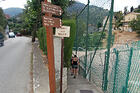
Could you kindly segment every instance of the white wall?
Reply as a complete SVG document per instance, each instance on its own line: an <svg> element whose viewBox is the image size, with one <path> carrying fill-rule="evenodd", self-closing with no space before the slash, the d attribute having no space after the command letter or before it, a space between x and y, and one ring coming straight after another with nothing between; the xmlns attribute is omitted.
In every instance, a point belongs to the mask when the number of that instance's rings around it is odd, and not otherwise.
<svg viewBox="0 0 140 93"><path fill-rule="evenodd" d="M59 93L60 84L59 86L60 82L60 76L61 62L61 38L57 37L54 36L54 49L55 63L55 68L56 74L55 72L56 76L55 74L56 78L56 83L57 93ZM63 68L63 93L64 93L64 92L67 88L67 68Z"/></svg>

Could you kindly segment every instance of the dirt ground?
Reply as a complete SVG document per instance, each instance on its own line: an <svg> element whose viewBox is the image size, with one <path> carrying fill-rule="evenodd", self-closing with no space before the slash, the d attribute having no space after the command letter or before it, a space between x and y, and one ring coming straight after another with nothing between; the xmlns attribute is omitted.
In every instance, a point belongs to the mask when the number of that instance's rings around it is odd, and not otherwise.
<svg viewBox="0 0 140 93"><path fill-rule="evenodd" d="M135 41L139 41L140 39L140 34L139 36L136 32L132 32L120 31L116 30L118 31L113 31L113 32L115 35L115 39L114 44L123 44L130 43Z"/></svg>

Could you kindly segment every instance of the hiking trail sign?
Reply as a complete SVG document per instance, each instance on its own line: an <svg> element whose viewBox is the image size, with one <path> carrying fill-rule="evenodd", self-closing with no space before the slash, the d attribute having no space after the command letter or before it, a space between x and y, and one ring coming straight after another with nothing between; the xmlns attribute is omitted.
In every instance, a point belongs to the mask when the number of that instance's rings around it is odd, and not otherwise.
<svg viewBox="0 0 140 93"><path fill-rule="evenodd" d="M61 16L63 12L60 6L58 6L54 5L49 2L42 2L42 12L45 13L49 13L53 15Z"/></svg>
<svg viewBox="0 0 140 93"><path fill-rule="evenodd" d="M46 28L46 32L47 46L48 61L49 77L50 93L56 93L56 84L55 73L55 69L54 56L54 52L53 37L53 31L52 27L61 27L62 21L61 23L61 19L52 17L52 15L61 16L63 12L61 8L61 7L54 5L47 1L52 1L50 0L44 0L44 2L42 2L42 7L41 5L42 9L42 13L45 13L45 16L42 17L43 23L43 24Z"/></svg>
<svg viewBox="0 0 140 93"><path fill-rule="evenodd" d="M57 27L57 28L61 27L62 21L61 23L61 19L57 18L55 18L47 16L43 16L43 25L49 27Z"/></svg>

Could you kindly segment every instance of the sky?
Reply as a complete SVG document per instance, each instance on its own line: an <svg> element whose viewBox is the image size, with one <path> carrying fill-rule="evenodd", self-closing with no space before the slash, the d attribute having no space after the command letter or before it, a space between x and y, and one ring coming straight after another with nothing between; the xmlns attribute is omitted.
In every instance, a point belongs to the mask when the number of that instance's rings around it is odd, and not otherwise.
<svg viewBox="0 0 140 93"><path fill-rule="evenodd" d="M114 0L114 11L123 11L125 6L129 6L128 7L129 10L131 6L132 8L132 6L136 8L139 4L140 6L140 0ZM112 1L110 0L90 0L90 4L93 5L102 5L100 6L104 5L104 7L106 7L110 4L109 3L105 4L103 4L107 2L105 1ZM87 4L87 1L89 0L77 0L77 1Z"/></svg>
<svg viewBox="0 0 140 93"><path fill-rule="evenodd" d="M138 7L136 6L140 5L140 0L114 0L115 2L114 9L115 11L124 10L124 7L127 6L128 6L128 8L129 10L131 6ZM0 7L2 7L4 9L11 7L15 7L24 8L25 3L26 5L27 0L8 0L2 1L0 0ZM106 4L106 1L112 1L110 0L90 0L91 3L89 4L94 5L100 5L101 7L103 4L106 9L109 5L109 3ZM88 0L76 0L86 4Z"/></svg>
<svg viewBox="0 0 140 93"><path fill-rule="evenodd" d="M25 3L26 5L27 0L8 0L2 1L0 0L0 7L2 7L4 9L11 7L15 7L24 8Z"/></svg>

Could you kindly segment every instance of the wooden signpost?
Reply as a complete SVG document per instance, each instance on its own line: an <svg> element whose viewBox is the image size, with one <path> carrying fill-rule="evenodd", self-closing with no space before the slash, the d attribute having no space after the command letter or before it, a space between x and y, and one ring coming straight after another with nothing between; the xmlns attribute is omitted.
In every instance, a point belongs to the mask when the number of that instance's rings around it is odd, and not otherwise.
<svg viewBox="0 0 140 93"><path fill-rule="evenodd" d="M57 18L55 18L47 16L43 16L43 25L49 27L57 27L57 28L61 27L62 21L61 23L61 19Z"/></svg>
<svg viewBox="0 0 140 93"><path fill-rule="evenodd" d="M61 25L61 20L57 18L53 18L52 15L62 16L60 15L62 15L62 11L61 7L54 5L49 2L47 2L47 0L44 1L46 2L42 2L42 13L45 13L45 16L43 16L43 24L46 28L47 38L47 48L48 60L49 76L50 92L51 93L56 93L56 89L55 70L54 56L54 52L53 37L53 31L52 27L61 27L62 23Z"/></svg>
<svg viewBox="0 0 140 93"><path fill-rule="evenodd" d="M42 12L45 13L51 13L53 15L61 16L63 12L60 6L58 6L54 5L49 2L42 2Z"/></svg>

